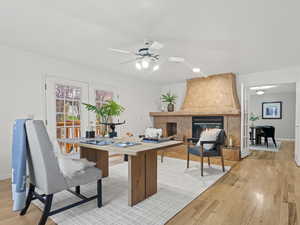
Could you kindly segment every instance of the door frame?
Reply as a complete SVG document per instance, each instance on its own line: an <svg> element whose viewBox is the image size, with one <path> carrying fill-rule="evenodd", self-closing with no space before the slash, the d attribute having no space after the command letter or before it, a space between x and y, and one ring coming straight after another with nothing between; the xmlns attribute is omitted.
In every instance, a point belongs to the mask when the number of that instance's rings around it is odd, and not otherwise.
<svg viewBox="0 0 300 225"><path fill-rule="evenodd" d="M241 141L240 139L241 147L241 158L245 158L246 157L250 154L249 147L248 133L249 129L249 126L248 121L246 125L245 126L245 121L248 120L248 113L249 109L248 106L249 104L248 87L243 83L242 82L240 86L241 90L241 114ZM247 116L247 118L244 117ZM246 103L245 101L246 99ZM246 109L246 113L245 111Z"/></svg>

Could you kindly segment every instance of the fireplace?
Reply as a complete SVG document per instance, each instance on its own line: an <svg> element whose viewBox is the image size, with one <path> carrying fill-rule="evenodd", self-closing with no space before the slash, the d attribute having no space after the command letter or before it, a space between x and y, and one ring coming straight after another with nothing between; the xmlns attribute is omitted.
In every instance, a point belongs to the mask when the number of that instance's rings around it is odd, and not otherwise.
<svg viewBox="0 0 300 225"><path fill-rule="evenodd" d="M198 116L196 117L192 117L192 137L195 138L199 138L201 134L201 132L207 129L217 128L222 129L224 128L224 117L222 116Z"/></svg>
<svg viewBox="0 0 300 225"><path fill-rule="evenodd" d="M177 123L172 122L168 122L166 125L166 127L167 137L175 135L177 135Z"/></svg>

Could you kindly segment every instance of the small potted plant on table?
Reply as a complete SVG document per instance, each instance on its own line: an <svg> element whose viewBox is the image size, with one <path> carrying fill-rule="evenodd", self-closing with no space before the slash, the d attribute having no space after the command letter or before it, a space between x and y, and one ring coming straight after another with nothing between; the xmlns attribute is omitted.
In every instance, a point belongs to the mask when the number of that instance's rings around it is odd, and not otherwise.
<svg viewBox="0 0 300 225"><path fill-rule="evenodd" d="M254 127L254 122L258 120L259 120L259 116L253 113L251 113L249 119L251 122L251 127Z"/></svg>

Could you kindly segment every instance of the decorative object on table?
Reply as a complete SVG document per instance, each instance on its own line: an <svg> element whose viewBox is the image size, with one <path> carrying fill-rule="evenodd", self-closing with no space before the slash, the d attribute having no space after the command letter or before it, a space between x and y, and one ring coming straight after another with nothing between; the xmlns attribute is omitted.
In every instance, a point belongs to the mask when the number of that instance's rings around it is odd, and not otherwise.
<svg viewBox="0 0 300 225"><path fill-rule="evenodd" d="M275 101L273 102L263 102L262 105L262 119L282 119L282 102L280 101Z"/></svg>
<svg viewBox="0 0 300 225"><path fill-rule="evenodd" d="M125 108L116 102L112 100L109 100L99 107L90 104L84 103L83 104L89 112L90 111L96 113L96 118L99 122L101 124L105 125L105 128L103 134L102 133L103 137L108 134L108 126L110 126L111 130L112 130L109 135L111 137L115 137L118 135L115 131L115 127L116 125L120 125L125 123L125 121L121 123L120 122L116 123L112 122L114 117L119 116L125 109Z"/></svg>
<svg viewBox="0 0 300 225"><path fill-rule="evenodd" d="M128 132L125 134L129 137L133 137L133 134L130 132Z"/></svg>
<svg viewBox="0 0 300 225"><path fill-rule="evenodd" d="M162 135L162 129L160 128L146 128L145 133L145 138L160 138Z"/></svg>
<svg viewBox="0 0 300 225"><path fill-rule="evenodd" d="M254 122L258 120L259 120L259 116L254 113L251 113L249 119L251 122L251 127L254 127Z"/></svg>
<svg viewBox="0 0 300 225"><path fill-rule="evenodd" d="M86 138L95 138L95 131L94 130L93 121L90 121L90 124L87 129L86 134Z"/></svg>
<svg viewBox="0 0 300 225"><path fill-rule="evenodd" d="M161 98L164 103L168 103L167 110L168 108L168 112L173 112L174 110L174 105L177 98L177 96L169 92L166 94L162 94Z"/></svg>
<svg viewBox="0 0 300 225"><path fill-rule="evenodd" d="M161 138L150 138L144 137L142 140L143 142L148 143L159 143L168 141L173 140L174 140L175 136L169 136L171 137Z"/></svg>
<svg viewBox="0 0 300 225"><path fill-rule="evenodd" d="M114 143L113 139L107 138L100 140L84 140L79 142L81 143L92 144L101 146L113 144Z"/></svg>
<svg viewBox="0 0 300 225"><path fill-rule="evenodd" d="M123 147L121 148L131 147L136 145L140 145L142 143L135 142L131 142L127 141L129 142L118 142L114 144L116 147Z"/></svg>
<svg viewBox="0 0 300 225"><path fill-rule="evenodd" d="M233 147L233 140L231 134L228 139L228 147L231 147L229 148Z"/></svg>

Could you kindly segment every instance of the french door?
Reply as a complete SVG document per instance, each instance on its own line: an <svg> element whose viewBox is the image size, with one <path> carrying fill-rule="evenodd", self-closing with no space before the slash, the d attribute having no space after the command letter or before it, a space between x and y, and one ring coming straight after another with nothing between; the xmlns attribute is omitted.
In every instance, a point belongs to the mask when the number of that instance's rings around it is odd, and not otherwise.
<svg viewBox="0 0 300 225"><path fill-rule="evenodd" d="M58 78L52 77L46 77L46 82L45 86L46 90L46 122L48 130L52 139L58 141L62 150L68 153L72 151L78 151L78 145L75 140L80 137L81 137L88 123L88 113L83 107L82 103L84 102L88 103L89 91L88 93L89 88L87 83L76 81L66 80ZM68 142L64 141L68 138ZM71 140L74 139L74 144Z"/></svg>
<svg viewBox="0 0 300 225"><path fill-rule="evenodd" d="M242 82L241 87L241 158L245 158L246 157L250 154L249 147L249 127L248 120L249 112L248 106L249 108L249 95L247 87L246 88Z"/></svg>

